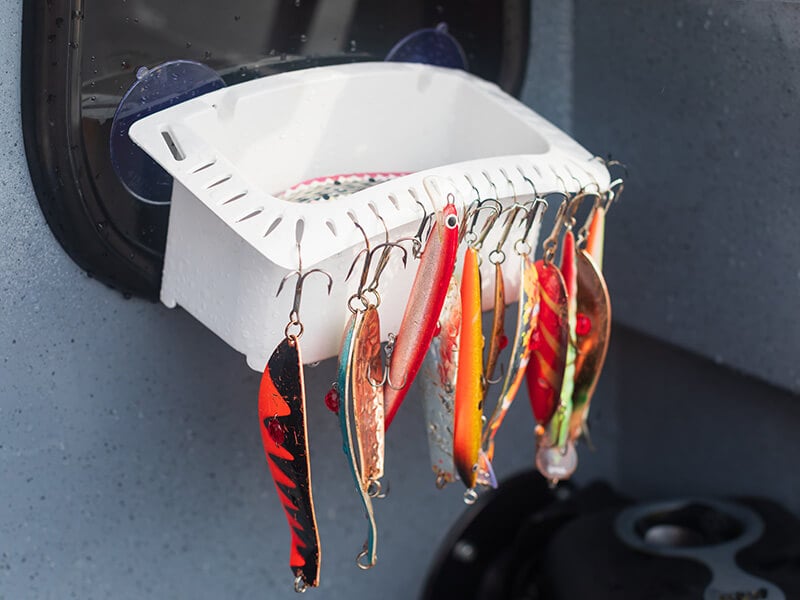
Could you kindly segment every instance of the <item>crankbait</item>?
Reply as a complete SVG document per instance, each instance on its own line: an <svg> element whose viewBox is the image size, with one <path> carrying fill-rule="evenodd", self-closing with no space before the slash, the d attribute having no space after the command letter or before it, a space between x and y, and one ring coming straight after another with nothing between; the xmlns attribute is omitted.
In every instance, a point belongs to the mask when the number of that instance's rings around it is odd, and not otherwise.
<svg viewBox="0 0 800 600"><path fill-rule="evenodd" d="M459 345L459 354L455 401L454 460L457 472L470 492L475 486L478 467L477 463L480 446L484 390L483 367L482 361L483 345L481 322L481 287L477 249L468 246L465 255L461 286L461 302L462 324Z"/></svg>
<svg viewBox="0 0 800 600"><path fill-rule="evenodd" d="M267 363L260 383L258 408L262 440L268 465L291 530L290 566L295 575L294 588L299 593L318 585L321 555L312 492L306 416L306 404L303 365L299 342L304 329L299 317L299 309L304 281L312 273L321 273L328 278L328 294L332 289L332 277L318 268L303 273L301 262L298 269L288 274L280 283L278 295L289 277L297 275L293 308L285 332L285 337L274 351Z"/></svg>
<svg viewBox="0 0 800 600"><path fill-rule="evenodd" d="M458 235L458 221L454 195L448 194L447 203L443 209L437 212L435 224L421 255L419 265L389 363L390 371L397 376L402 376L403 384L397 389L390 385L384 386L385 424L387 430L420 368L433 338L455 264Z"/></svg>
<svg viewBox="0 0 800 600"><path fill-rule="evenodd" d="M462 318L459 286L454 276L451 276L444 304L437 325L437 330L423 364L423 376L421 381L431 464L436 477L436 485L440 489L457 478L453 458L454 428L454 407L456 383L459 355L459 342Z"/></svg>

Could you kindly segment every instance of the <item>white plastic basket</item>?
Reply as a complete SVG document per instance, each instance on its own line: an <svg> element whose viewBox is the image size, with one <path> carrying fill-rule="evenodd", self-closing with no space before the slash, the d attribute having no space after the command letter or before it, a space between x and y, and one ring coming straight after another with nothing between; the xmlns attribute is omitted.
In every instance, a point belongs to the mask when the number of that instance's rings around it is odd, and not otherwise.
<svg viewBox="0 0 800 600"><path fill-rule="evenodd" d="M276 299L277 284L298 262L295 234L298 220L303 222L302 258L304 268L321 267L334 277L333 293L328 298L322 278L308 278L301 313L306 333L303 339L304 361L312 362L336 355L347 313L346 302L355 289L357 277L345 284L344 276L364 240L349 215L353 215L376 242L385 235L375 210L383 217L394 237L413 234L422 215L417 198L429 208L440 206L451 192L460 208L477 197L496 197L503 203L532 200L533 186L539 194L595 184L605 190L610 182L606 168L576 142L495 85L461 71L416 64L360 63L305 70L262 78L209 93L140 120L130 128L130 137L171 174L174 180L161 299L168 307L182 306L234 348L246 355L249 366L260 371L281 337L292 302L290 289ZM338 174L405 172L411 173L329 201L291 202L277 196L300 182ZM397 331L416 266L413 260L405 270L393 259L383 278L382 334ZM508 302L517 300L517 260L507 260L505 270ZM485 308L492 306L491 279L486 271ZM499 231L491 233L485 246L494 247ZM429 198L422 181L440 192Z"/></svg>

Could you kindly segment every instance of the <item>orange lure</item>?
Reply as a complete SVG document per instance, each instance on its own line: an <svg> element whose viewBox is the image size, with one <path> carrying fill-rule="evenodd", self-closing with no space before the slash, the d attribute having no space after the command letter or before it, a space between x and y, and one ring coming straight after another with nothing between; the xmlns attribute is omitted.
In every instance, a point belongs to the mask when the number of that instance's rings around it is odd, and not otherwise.
<svg viewBox="0 0 800 600"><path fill-rule="evenodd" d="M461 285L462 326L460 341L455 400L454 455L455 466L463 482L468 489L474 488L477 475L477 464L481 435L483 399L483 344L481 320L481 286L477 250L470 247L466 249Z"/></svg>

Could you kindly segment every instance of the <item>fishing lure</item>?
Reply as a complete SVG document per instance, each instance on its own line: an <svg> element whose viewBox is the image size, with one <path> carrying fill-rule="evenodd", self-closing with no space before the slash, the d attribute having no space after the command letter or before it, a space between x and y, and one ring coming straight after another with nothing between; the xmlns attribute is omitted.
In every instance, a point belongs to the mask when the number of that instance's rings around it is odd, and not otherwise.
<svg viewBox="0 0 800 600"><path fill-rule="evenodd" d="M540 434L553 417L557 407L566 364L569 331L566 283L560 271L552 262L557 246L557 241L566 207L565 201L560 206L553 231L544 243L545 253L544 258L535 262L539 288L539 311L536 328L530 338L531 356L527 368L527 384L531 404Z"/></svg>
<svg viewBox="0 0 800 600"><path fill-rule="evenodd" d="M497 404L483 432L482 443L481 466L479 473L491 471L491 463L494 459L495 443L494 439L515 397L524 377L531 353L531 342L538 322L540 293L537 268L530 256L531 249L526 240L533 226L538 230L547 203L537 199L528 211L526 227L522 237L516 241L514 247L520 259L520 287L516 329L513 341L509 365Z"/></svg>
<svg viewBox="0 0 800 600"><path fill-rule="evenodd" d="M483 369L483 343L481 323L481 287L477 249L468 246L465 255L461 286L461 306L462 320L455 399L454 456L454 460L457 471L468 491L472 491L476 484L478 454L480 447L482 412L484 396Z"/></svg>
<svg viewBox="0 0 800 600"><path fill-rule="evenodd" d="M366 248L364 265L358 290L347 302L352 314L346 326L339 360L335 390L338 394L338 411L345 455L368 522L367 539L355 562L361 569L369 569L377 563L377 530L371 498L380 495L384 464L384 424L383 387L388 375L382 373L380 337L380 322L377 309L380 299L377 289L380 276L387 264L389 250L396 245L403 253L403 265L406 265L407 253L401 246L387 242L370 249L367 237L361 226L355 223L365 236ZM372 283L365 288L368 274L374 255L379 249L382 253ZM377 382L372 378L377 374L381 379Z"/></svg>
<svg viewBox="0 0 800 600"><path fill-rule="evenodd" d="M451 276L444 304L437 325L437 330L423 364L423 376L421 380L430 456L437 487L441 488L457 479L453 457L454 429L454 407L456 383L459 355L459 343L462 317L460 290L455 277Z"/></svg>
<svg viewBox="0 0 800 600"><path fill-rule="evenodd" d="M388 429L420 368L431 343L442 308L455 263L458 238L458 219L453 195L449 194L444 208L437 212L436 219L422 254L389 364L390 372L403 375L403 384L396 389L390 385L384 386L385 426Z"/></svg>
<svg viewBox="0 0 800 600"><path fill-rule="evenodd" d="M279 295L287 278L297 275L293 308L285 332L285 338L276 348L268 361L262 377L259 392L258 408L262 440L268 465L291 530L290 566L295 575L294 588L299 593L318 585L321 554L312 493L306 415L306 404L303 366L299 340L303 333L303 326L298 315L303 285L307 277L313 273L321 273L328 278L328 294L332 289L332 277L318 268L303 273L301 260L299 268L283 278L278 289Z"/></svg>
<svg viewBox="0 0 800 600"><path fill-rule="evenodd" d="M375 497L380 491L380 480L384 473L385 433L383 391L383 381L376 385L372 378L376 376L383 380L383 368L381 356L380 321L376 305L370 305L364 313L355 335L352 360L353 370L353 407L359 463L361 467L360 480L362 490Z"/></svg>
<svg viewBox="0 0 800 600"><path fill-rule="evenodd" d="M352 407L352 365L355 333L363 318L361 313L355 312L349 319L345 329L338 365L336 387L339 394L339 417L343 440L343 449L365 512L368 525L367 537L361 552L357 555L356 564L363 569L371 568L377 562L376 546L377 530L371 498L367 492L362 486L362 478L357 456L354 450L356 443L354 439L353 426L351 415Z"/></svg>
<svg viewBox="0 0 800 600"><path fill-rule="evenodd" d="M572 229L575 222L575 211L587 193L582 191L567 202L567 207L564 222L566 229L563 242L561 268L565 284L567 313L566 320L569 338L566 350L565 368L559 394L559 401L557 409L546 429L540 437L537 449L536 464L542 474L551 481L556 481L570 477L577 466L577 455L571 435L571 421L575 383L577 353L575 336L577 324L578 284L576 243Z"/></svg>
<svg viewBox="0 0 800 600"><path fill-rule="evenodd" d="M576 441L584 431L590 403L604 364L610 337L611 315L611 303L606 283L602 273L589 253L582 248L578 253L577 270L577 302L576 335L577 353L575 365L575 381L572 399L573 411L570 420L570 440Z"/></svg>
<svg viewBox="0 0 800 600"><path fill-rule="evenodd" d="M577 348L575 386L573 394L573 413L570 420L570 438L574 443L583 433L588 435L587 422L589 406L605 361L610 337L611 315L611 306L609 293L602 271L605 221L607 210L602 195L597 194L597 199L578 237L578 246L586 245L578 251L577 275L578 279L577 312L575 336ZM606 201L610 203L615 193L609 190L606 194Z"/></svg>

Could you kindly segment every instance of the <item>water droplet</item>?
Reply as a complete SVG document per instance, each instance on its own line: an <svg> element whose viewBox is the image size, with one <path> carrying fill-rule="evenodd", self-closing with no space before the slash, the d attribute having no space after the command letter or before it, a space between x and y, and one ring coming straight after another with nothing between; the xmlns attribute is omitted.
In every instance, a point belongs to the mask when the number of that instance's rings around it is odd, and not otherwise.
<svg viewBox="0 0 800 600"><path fill-rule="evenodd" d="M130 64L127 60L123 60L120 65L123 70L126 70L130 68Z"/></svg>
<svg viewBox="0 0 800 600"><path fill-rule="evenodd" d="M295 6L296 7L300 7L301 3L301 0L295 0L294 4Z"/></svg>
<svg viewBox="0 0 800 600"><path fill-rule="evenodd" d="M149 73L149 69L146 67L142 66L137 70L136 74L136 78L140 80L142 79Z"/></svg>
<svg viewBox="0 0 800 600"><path fill-rule="evenodd" d="M192 45L192 43L188 41L185 44L185 46L187 49L191 47Z"/></svg>
<svg viewBox="0 0 800 600"><path fill-rule="evenodd" d="M90 99L91 102L95 102L97 100L96 96L91 96Z"/></svg>
<svg viewBox="0 0 800 600"><path fill-rule="evenodd" d="M357 49L357 45L356 40L351 40L350 43L350 50L351 52L355 52Z"/></svg>
<svg viewBox="0 0 800 600"><path fill-rule="evenodd" d="M309 37L305 34L301 34L300 37L300 41L304 43L307 42L308 38Z"/></svg>

